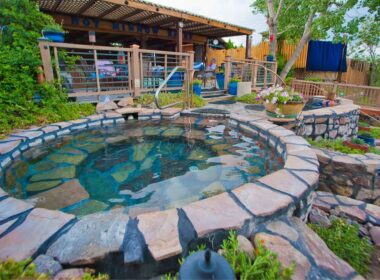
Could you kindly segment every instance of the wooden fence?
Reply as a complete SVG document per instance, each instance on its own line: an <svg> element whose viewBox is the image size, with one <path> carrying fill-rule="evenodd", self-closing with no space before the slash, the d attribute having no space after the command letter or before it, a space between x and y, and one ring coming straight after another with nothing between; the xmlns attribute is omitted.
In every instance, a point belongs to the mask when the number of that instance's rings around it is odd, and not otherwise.
<svg viewBox="0 0 380 280"><path fill-rule="evenodd" d="M47 81L59 80L68 93L69 97L81 98L81 101L94 101L94 95L99 101L99 96L104 95L123 95L128 94L134 96L138 96L142 93L147 92L152 92L157 89L171 71L177 66L182 66L186 67L187 71L175 73L168 83L164 91L175 90L182 90L185 78L192 79L193 64L194 56L194 52L183 53L158 51L139 49L139 46L133 45L129 48L125 48L59 43L41 41L39 44L43 65L45 77ZM92 97L87 100L86 97Z"/></svg>
<svg viewBox="0 0 380 280"><path fill-rule="evenodd" d="M292 86L295 90L300 92L304 94L306 98L317 95L323 95L329 92L335 92L338 96L353 100L355 104L380 109L380 87L362 86L355 85L351 84L335 83L327 82L316 82L301 80L292 80Z"/></svg>

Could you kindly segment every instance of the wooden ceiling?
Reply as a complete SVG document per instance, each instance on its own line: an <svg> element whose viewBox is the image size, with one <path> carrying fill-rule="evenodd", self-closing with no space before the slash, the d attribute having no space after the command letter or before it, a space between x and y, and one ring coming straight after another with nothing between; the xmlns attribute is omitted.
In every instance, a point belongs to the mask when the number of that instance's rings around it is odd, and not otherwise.
<svg viewBox="0 0 380 280"><path fill-rule="evenodd" d="M245 35L251 35L253 30L219 21L171 8L139 0L131 0L127 1L123 0L37 0L41 10L51 14L62 14L89 17L120 22L136 23L148 26L157 27L165 29L175 29L179 21L184 23L183 31L204 36L211 38Z"/></svg>

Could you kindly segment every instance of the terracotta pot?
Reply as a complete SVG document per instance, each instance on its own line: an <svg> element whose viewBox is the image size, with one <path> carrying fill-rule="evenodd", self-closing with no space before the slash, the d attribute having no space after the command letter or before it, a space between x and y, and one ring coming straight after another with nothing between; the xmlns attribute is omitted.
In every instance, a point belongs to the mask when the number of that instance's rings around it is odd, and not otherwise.
<svg viewBox="0 0 380 280"><path fill-rule="evenodd" d="M290 102L286 104L280 104L264 103L265 108L266 108L268 116L275 117L279 118L278 113L285 116L282 118L296 118L301 112L304 106L304 102ZM279 109L277 114L276 110Z"/></svg>
<svg viewBox="0 0 380 280"><path fill-rule="evenodd" d="M43 72L43 68L40 66L38 66L37 71L37 82L38 84L42 84L45 80L44 74Z"/></svg>
<svg viewBox="0 0 380 280"><path fill-rule="evenodd" d="M367 152L369 151L369 146L367 145L363 145L350 142L349 140L345 140L343 143L344 145L353 149L357 149L362 151Z"/></svg>

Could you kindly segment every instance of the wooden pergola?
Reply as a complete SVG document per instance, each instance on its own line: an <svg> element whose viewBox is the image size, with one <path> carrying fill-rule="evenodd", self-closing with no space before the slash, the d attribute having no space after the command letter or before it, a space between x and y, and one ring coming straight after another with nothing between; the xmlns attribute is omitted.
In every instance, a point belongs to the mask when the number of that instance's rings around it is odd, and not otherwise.
<svg viewBox="0 0 380 280"><path fill-rule="evenodd" d="M139 38L142 43L149 39L164 40L175 41L177 52L182 52L184 43L193 43L204 44L210 39L225 37L246 35L247 46L251 46L251 37L253 30L243 27L208 18L172 8L139 0L37 0L41 10L53 16L57 22L62 23L64 28L75 36L80 36L75 32L92 31L102 33L102 35L111 40L112 36L120 36L124 35ZM246 47L247 52L245 56L250 57L250 53L251 47Z"/></svg>

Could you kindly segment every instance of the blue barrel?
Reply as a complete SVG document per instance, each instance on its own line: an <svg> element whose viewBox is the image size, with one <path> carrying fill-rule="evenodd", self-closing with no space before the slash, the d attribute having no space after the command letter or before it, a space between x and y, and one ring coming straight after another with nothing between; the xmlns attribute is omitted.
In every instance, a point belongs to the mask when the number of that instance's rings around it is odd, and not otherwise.
<svg viewBox="0 0 380 280"><path fill-rule="evenodd" d="M224 90L224 83L225 77L224 73L216 73L216 78L218 86L218 87L220 90Z"/></svg>
<svg viewBox="0 0 380 280"><path fill-rule="evenodd" d="M236 82L230 82L229 85L229 94L231 95L235 95L236 97L237 93L237 87L238 83Z"/></svg>
<svg viewBox="0 0 380 280"><path fill-rule="evenodd" d="M193 87L193 93L194 93L199 96L201 96L202 86L199 84L194 84Z"/></svg>
<svg viewBox="0 0 380 280"><path fill-rule="evenodd" d="M168 87L182 87L184 83L184 73L182 72L178 72L174 73L172 77L171 77L167 83Z"/></svg>

